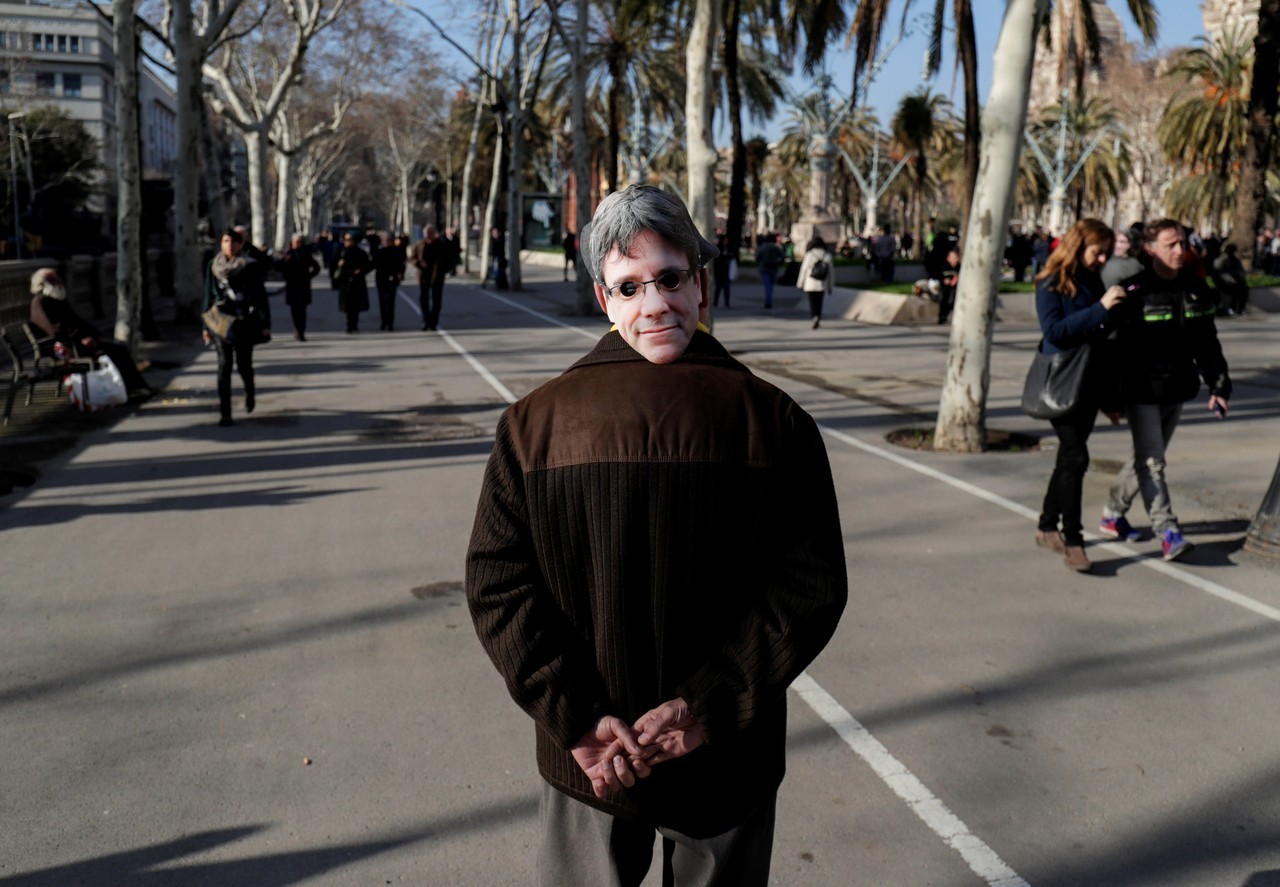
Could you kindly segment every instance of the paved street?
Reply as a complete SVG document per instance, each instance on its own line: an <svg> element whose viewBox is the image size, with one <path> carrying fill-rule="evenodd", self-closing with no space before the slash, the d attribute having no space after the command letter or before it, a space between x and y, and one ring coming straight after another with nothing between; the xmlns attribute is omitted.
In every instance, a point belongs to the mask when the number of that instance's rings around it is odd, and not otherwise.
<svg viewBox="0 0 1280 887"><path fill-rule="evenodd" d="M0 501L0 885L500 885L532 882L538 794L531 730L477 644L462 599L463 557L495 422L506 404L564 369L608 328L601 318L578 318L558 269L527 267L528 293L492 293L450 280L439 333L419 332L415 285L405 286L395 334L379 333L376 309L346 336L330 290L317 290L309 342L289 338L287 308L276 305L276 342L258 350L258 411L218 428L213 351L200 351L156 399L47 464L38 484ZM840 500L852 598L833 642L790 693L789 771L780 796L772 882L778 885L1280 885L1280 747L1272 705L1280 672L1280 566L1239 550L1280 455L1280 314L1219 323L1237 392L1226 422L1193 403L1171 447L1169 471L1176 510L1197 549L1180 564L1162 563L1157 542L1091 544L1095 575L1078 576L1031 543L1052 449L959 456L914 452L885 442L888 431L930 425L947 356L942 327L869 327L829 317L815 332L793 289L767 315L757 286L740 283L714 331L733 353L798 399L823 426ZM1013 319L999 326L992 364L991 428L1054 439L1050 429L1016 410L1037 330ZM1094 518L1129 443L1128 429L1101 427L1090 443L1096 465L1086 481L1085 514Z"/></svg>

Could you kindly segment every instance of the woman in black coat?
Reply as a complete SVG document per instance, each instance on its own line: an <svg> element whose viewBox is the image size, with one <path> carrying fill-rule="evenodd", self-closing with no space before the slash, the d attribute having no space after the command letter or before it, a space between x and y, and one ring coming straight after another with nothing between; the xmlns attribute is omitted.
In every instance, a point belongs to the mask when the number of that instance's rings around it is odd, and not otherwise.
<svg viewBox="0 0 1280 887"><path fill-rule="evenodd" d="M300 234L295 234L291 240L289 248L277 262L277 266L283 275L285 283L286 303L289 305L294 327L294 337L299 341L306 341L307 309L312 300L311 279L319 273L320 265Z"/></svg>
<svg viewBox="0 0 1280 887"><path fill-rule="evenodd" d="M367 253L357 245L353 233L346 233L343 237L343 248L339 256L335 281L338 289L340 311L346 316L347 324L346 333L353 333L357 331L359 314L369 309L369 298L366 278L371 266L371 261Z"/></svg>
<svg viewBox="0 0 1280 887"><path fill-rule="evenodd" d="M244 386L246 412L253 413L256 403L252 354L254 345L270 340L270 309L265 288L266 266L242 252L244 244L240 233L230 228L222 236L220 251L207 266L202 313L216 305L220 313L234 317L226 336L215 335L207 326L202 333L206 344L213 343L217 349L218 359L217 383L220 409L220 426L231 426L231 375L233 367L237 367Z"/></svg>

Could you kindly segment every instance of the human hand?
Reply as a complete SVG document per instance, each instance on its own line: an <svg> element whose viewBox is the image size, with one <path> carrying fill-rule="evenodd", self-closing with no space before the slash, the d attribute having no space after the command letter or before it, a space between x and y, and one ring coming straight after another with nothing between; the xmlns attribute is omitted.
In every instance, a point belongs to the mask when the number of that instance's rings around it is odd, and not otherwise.
<svg viewBox="0 0 1280 887"><path fill-rule="evenodd" d="M210 333L206 328L202 332L202 338L203 342L206 346L210 344L212 340L212 337Z"/></svg>
<svg viewBox="0 0 1280 887"><path fill-rule="evenodd" d="M1219 419L1224 419L1228 411L1228 401L1225 399L1216 395L1212 395L1209 399L1208 404L1209 409L1215 413Z"/></svg>
<svg viewBox="0 0 1280 887"><path fill-rule="evenodd" d="M654 751L642 748L633 729L618 717L604 716L570 750L575 761L591 781L594 794L602 798L611 792L634 785L637 777L648 777L650 770L647 761Z"/></svg>
<svg viewBox="0 0 1280 887"><path fill-rule="evenodd" d="M1100 301L1107 310L1110 310L1118 304L1123 301L1127 294L1123 287L1117 285L1113 285L1105 291Z"/></svg>
<svg viewBox="0 0 1280 887"><path fill-rule="evenodd" d="M1119 425L1123 417L1123 413L1119 411L1105 411L1104 413L1112 425Z"/></svg>
<svg viewBox="0 0 1280 887"><path fill-rule="evenodd" d="M697 722L683 697L662 704L643 715L634 725L639 745L652 752L646 763L652 765L684 756L704 744L705 736L703 729Z"/></svg>

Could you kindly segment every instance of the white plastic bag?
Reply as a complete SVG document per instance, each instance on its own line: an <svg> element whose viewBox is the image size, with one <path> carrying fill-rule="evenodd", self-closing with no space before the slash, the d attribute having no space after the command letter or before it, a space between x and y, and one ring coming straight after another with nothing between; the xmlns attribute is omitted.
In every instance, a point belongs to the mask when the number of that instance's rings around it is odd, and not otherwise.
<svg viewBox="0 0 1280 887"><path fill-rule="evenodd" d="M730 282L734 282L738 281L739 271L738 261L736 257L734 257L729 259L728 272L728 279Z"/></svg>
<svg viewBox="0 0 1280 887"><path fill-rule="evenodd" d="M70 400L80 411L95 411L108 407L127 403L128 396L122 375L109 357L102 355L97 358L99 366L98 370L73 374L67 379L67 387Z"/></svg>

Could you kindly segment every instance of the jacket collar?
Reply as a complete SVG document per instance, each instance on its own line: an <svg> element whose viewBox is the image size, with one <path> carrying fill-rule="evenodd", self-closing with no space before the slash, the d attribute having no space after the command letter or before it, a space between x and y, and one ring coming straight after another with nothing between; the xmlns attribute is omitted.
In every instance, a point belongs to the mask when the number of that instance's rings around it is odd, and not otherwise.
<svg viewBox="0 0 1280 887"><path fill-rule="evenodd" d="M571 366L569 371L586 366L614 363L647 362L646 358L630 346L615 328L604 335L594 348ZM672 364L691 363L717 364L728 367L747 369L731 356L721 343L708 333L700 324L683 355L675 360Z"/></svg>

